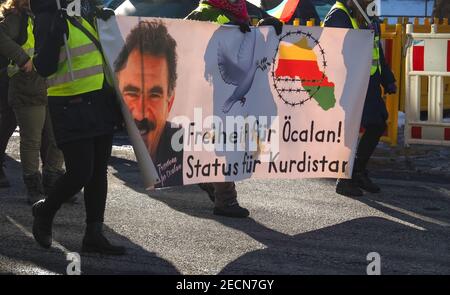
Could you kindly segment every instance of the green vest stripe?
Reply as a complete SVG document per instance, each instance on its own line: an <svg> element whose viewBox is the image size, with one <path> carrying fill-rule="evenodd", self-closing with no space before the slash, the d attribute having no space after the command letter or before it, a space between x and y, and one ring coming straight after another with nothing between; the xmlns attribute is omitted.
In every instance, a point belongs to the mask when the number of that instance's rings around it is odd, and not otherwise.
<svg viewBox="0 0 450 295"><path fill-rule="evenodd" d="M104 73L103 72L103 66L101 65L97 65L90 68L86 68L74 71L73 70L73 75L75 79L81 79L87 76L91 76ZM72 77L70 73L66 73L66 74L49 79L47 81L48 86L53 86L70 82Z"/></svg>
<svg viewBox="0 0 450 295"><path fill-rule="evenodd" d="M91 52L95 50L96 50L96 48L95 44L91 43L92 44L88 44L75 48L71 48L70 51L72 58L75 57L83 55ZM67 57L67 55L66 50L61 50L60 52L59 59L59 63L66 61Z"/></svg>

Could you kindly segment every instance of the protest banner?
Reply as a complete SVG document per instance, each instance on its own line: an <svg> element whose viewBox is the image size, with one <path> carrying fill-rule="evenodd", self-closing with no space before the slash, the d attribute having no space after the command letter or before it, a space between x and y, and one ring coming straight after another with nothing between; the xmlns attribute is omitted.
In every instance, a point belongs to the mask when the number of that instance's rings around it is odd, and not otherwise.
<svg viewBox="0 0 450 295"><path fill-rule="evenodd" d="M211 23L184 20L117 16L105 22L99 20L99 32L105 55L114 75L117 90L124 106L123 110L128 118L128 128L137 158L147 159L157 169L147 168L145 180L146 187L163 187L208 182L233 181L251 178L350 178L370 73L373 43L373 35L370 31L329 28L284 26L282 34L277 36L272 27L259 27L243 35L236 26L221 26ZM141 165L141 169L146 170L146 165Z"/></svg>

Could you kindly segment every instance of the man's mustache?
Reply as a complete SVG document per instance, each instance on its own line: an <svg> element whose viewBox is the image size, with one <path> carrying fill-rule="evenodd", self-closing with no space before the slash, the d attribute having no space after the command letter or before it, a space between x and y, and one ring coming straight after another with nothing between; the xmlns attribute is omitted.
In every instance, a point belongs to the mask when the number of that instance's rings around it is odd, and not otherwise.
<svg viewBox="0 0 450 295"><path fill-rule="evenodd" d="M134 120L136 125L140 132L146 134L156 129L156 125L155 122L151 121L146 118L142 119L144 120Z"/></svg>

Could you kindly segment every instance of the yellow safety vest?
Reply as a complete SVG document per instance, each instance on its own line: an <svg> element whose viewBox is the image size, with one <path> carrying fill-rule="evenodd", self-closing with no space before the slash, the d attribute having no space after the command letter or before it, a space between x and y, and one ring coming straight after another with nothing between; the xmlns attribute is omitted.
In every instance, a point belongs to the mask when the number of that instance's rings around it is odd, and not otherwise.
<svg viewBox="0 0 450 295"><path fill-rule="evenodd" d="M23 50L27 53L30 58L33 58L34 54L35 41L33 31L33 21L31 17L28 17L27 34L27 39L25 43L21 46ZM7 72L9 77L11 77L18 73L20 71L19 66L12 62L8 65Z"/></svg>
<svg viewBox="0 0 450 295"><path fill-rule="evenodd" d="M228 23L232 21L224 14L218 14L216 18L217 19L211 20L211 21L220 25L223 25ZM213 7L209 4L205 3L200 3L198 7L195 10L195 11L202 12L205 10L211 9Z"/></svg>
<svg viewBox="0 0 450 295"><path fill-rule="evenodd" d="M371 76L375 74L377 70L377 68L381 74L380 53L379 45L380 43L380 36L377 34L375 34L374 39L374 44L372 61L371 72ZM359 26L355 18L352 17L349 11L345 5L341 2L337 1L336 2L330 10L330 12L336 9L338 9L342 10L347 14L351 21L354 30L355 29L359 29Z"/></svg>
<svg viewBox="0 0 450 295"><path fill-rule="evenodd" d="M101 89L105 78L103 58L101 53L92 41L83 32L67 21L69 34L68 41L68 46L70 51L72 68L74 81L69 70L65 46L61 47L58 66L56 73L47 78L48 91L48 96L72 96L89 92ZM97 40L100 40L96 31L83 17L80 22Z"/></svg>

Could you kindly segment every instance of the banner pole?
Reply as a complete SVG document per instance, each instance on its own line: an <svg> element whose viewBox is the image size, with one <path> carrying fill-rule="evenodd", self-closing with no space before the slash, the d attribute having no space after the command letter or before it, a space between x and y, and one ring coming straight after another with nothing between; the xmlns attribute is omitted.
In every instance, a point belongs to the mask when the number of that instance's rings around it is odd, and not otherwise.
<svg viewBox="0 0 450 295"><path fill-rule="evenodd" d="M66 53L68 65L68 67L70 75L72 81L76 80L75 79L73 71L71 54L70 51L68 43L67 35L65 32L63 37L64 41L64 45ZM62 10L60 0L56 0L58 10L61 12Z"/></svg>

